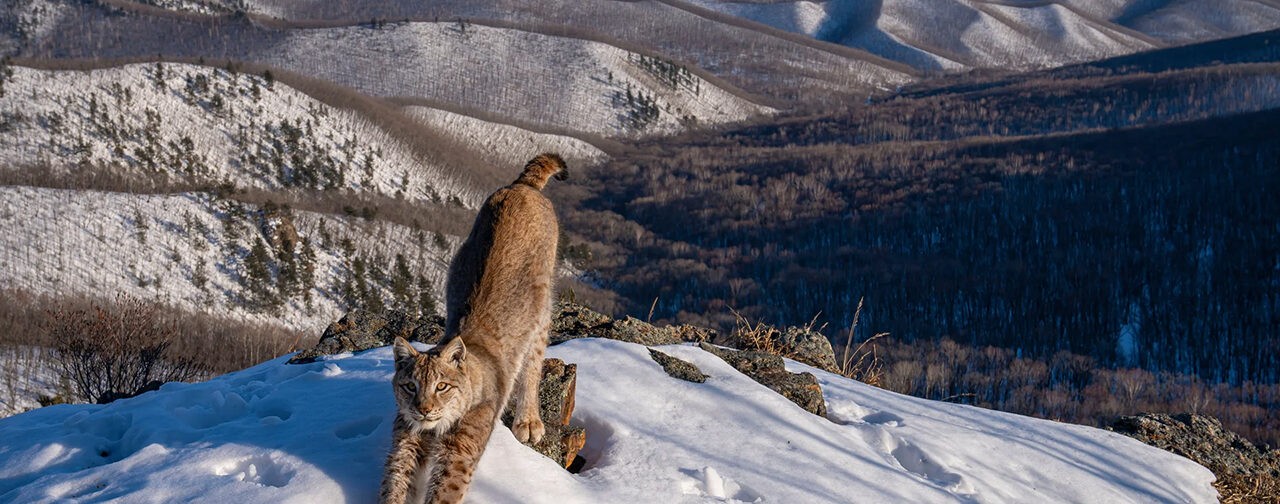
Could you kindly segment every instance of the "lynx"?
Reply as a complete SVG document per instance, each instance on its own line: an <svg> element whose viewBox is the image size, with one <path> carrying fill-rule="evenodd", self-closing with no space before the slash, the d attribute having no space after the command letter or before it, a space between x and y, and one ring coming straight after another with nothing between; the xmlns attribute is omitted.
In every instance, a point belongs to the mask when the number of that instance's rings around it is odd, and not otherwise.
<svg viewBox="0 0 1280 504"><path fill-rule="evenodd" d="M480 210L470 234L452 261L447 284L447 315L445 341L426 352L419 352L403 339L396 338L393 387L398 409L393 427L393 437L380 494L381 503L453 503L462 501L495 423L511 401L514 414L513 433L520 442L537 443L545 432L538 411L538 387L551 318L552 282L559 228L551 202L540 193L550 177L565 180L567 172L563 160L555 154L542 154L529 161L517 180L491 195Z"/></svg>

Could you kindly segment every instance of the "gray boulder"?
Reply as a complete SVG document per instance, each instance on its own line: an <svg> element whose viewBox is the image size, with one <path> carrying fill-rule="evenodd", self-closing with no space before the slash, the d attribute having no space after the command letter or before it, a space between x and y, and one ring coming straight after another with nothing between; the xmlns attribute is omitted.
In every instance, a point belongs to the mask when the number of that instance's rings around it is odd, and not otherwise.
<svg viewBox="0 0 1280 504"><path fill-rule="evenodd" d="M289 360L290 365L313 362L320 356L349 352L356 352L392 344L395 337L399 336L411 341L419 341L430 344L438 342L443 335L443 318L435 315L431 315L412 320L402 312L392 310L380 313L374 313L362 310L356 310L346 313L342 318L328 326L315 346L301 351Z"/></svg>
<svg viewBox="0 0 1280 504"><path fill-rule="evenodd" d="M684 325L658 327L630 316L618 320L591 310L584 306L569 302L558 302L554 309L550 340L552 345L583 337L594 337L611 339L650 346L675 344L692 341L713 341L716 334L713 330Z"/></svg>
<svg viewBox="0 0 1280 504"><path fill-rule="evenodd" d="M704 383L707 377L700 369L693 364L651 348L649 348L650 355L663 369L670 376L679 379L696 383Z"/></svg>
<svg viewBox="0 0 1280 504"><path fill-rule="evenodd" d="M790 327L777 335L778 343L789 356L797 361L805 363L829 372L838 373L838 367L830 341L823 334L806 328Z"/></svg>
<svg viewBox="0 0 1280 504"><path fill-rule="evenodd" d="M1119 417L1109 429L1186 458L1206 467L1218 477L1213 486L1219 491L1221 502L1265 503L1280 503L1280 451L1254 444L1222 426L1216 418L1194 414L1169 415L1144 413L1139 415Z"/></svg>
<svg viewBox="0 0 1280 504"><path fill-rule="evenodd" d="M821 417L827 417L825 402L820 387L815 376L810 373L790 373L785 369L783 360L780 356L761 352L732 350L718 347L705 343L700 343L700 348L719 357L736 369L761 384L777 392L803 409Z"/></svg>

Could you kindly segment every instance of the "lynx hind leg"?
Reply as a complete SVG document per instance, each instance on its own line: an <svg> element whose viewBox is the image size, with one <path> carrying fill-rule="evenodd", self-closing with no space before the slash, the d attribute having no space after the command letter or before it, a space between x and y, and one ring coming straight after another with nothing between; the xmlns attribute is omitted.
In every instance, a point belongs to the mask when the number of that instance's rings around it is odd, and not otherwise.
<svg viewBox="0 0 1280 504"><path fill-rule="evenodd" d="M512 430L518 441L532 445L538 443L545 433L545 427L540 417L540 409L539 392L547 334L544 329L532 338L535 342L527 353L516 381L514 418Z"/></svg>

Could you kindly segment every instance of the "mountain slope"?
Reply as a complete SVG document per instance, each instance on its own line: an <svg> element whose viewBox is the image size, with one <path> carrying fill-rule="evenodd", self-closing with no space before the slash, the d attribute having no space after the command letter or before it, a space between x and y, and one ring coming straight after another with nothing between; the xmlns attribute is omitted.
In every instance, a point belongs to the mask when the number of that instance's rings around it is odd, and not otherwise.
<svg viewBox="0 0 1280 504"><path fill-rule="evenodd" d="M46 166L60 172L133 173L152 178L211 185L229 181L238 186L274 190L341 190L420 201L458 200L474 207L483 195L469 178L437 159L428 159L351 110L332 107L290 87L260 76L195 65L161 63L128 65L88 71L48 71L15 66L0 98L0 123L7 132L0 139L0 170L22 170Z"/></svg>
<svg viewBox="0 0 1280 504"><path fill-rule="evenodd" d="M310 212L273 210L201 193L150 195L8 186L0 188L0 257L7 266L0 270L0 285L34 294L108 297L118 292L172 306L177 309L305 330L322 327L346 310L353 300L351 282L365 282L386 302L395 303L391 287L397 255L402 254L414 299L402 301L405 309L418 308L423 292L440 301L453 239L434 239L425 231L391 223ZM254 258L254 250L260 243L269 257Z"/></svg>
<svg viewBox="0 0 1280 504"><path fill-rule="evenodd" d="M1041 68L1092 60L1166 46L1232 36L1280 27L1280 6L1265 2L1238 1L1220 2L1181 2L1122 0L1105 2L1068 0L998 1L974 0L886 0L871 3L855 0L756 2L695 0L699 5L819 39L853 47L924 70L954 70L966 68Z"/></svg>
<svg viewBox="0 0 1280 504"><path fill-rule="evenodd" d="M508 430L498 426L481 463L469 498L481 502L849 502L1080 502L1215 502L1209 471L1187 460L1111 432L901 396L791 362L787 367L816 374L822 383L833 420L815 417L694 346L662 347L663 351L694 363L711 377L704 385L677 381L664 374L642 345L583 338L550 348L549 355L578 365L577 405L572 422L587 428L586 469L574 476L516 442ZM103 406L53 406L0 420L0 497L7 500L120 499L145 502L201 500L248 502L374 502L390 434L393 402L388 385L392 368L389 347L304 365L283 365L283 358L199 384L170 383L155 392Z"/></svg>

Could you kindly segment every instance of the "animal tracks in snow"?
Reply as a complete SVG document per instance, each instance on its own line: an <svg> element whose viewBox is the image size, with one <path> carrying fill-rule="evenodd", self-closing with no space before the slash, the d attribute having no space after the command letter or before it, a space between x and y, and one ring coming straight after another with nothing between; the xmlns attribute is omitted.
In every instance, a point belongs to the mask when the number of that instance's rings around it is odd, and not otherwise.
<svg viewBox="0 0 1280 504"><path fill-rule="evenodd" d="M867 444L877 451L885 455L887 461L960 497L970 497L976 492L962 475L953 471L922 448L896 433L898 429L906 425L905 420L899 415L885 411L869 411L855 404L845 404L838 408L833 408L829 413L829 417L832 421L856 429Z"/></svg>
<svg viewBox="0 0 1280 504"><path fill-rule="evenodd" d="M284 487L291 481L295 474L294 470L270 456L259 455L227 462L214 468L214 474L220 476L228 476L238 481L264 486L279 487Z"/></svg>
<svg viewBox="0 0 1280 504"><path fill-rule="evenodd" d="M701 469L680 469L681 474L688 477L680 482L681 492L686 495L693 495L715 499L728 502L763 502L763 498L757 493L730 478L720 475L718 471L712 467L707 466Z"/></svg>
<svg viewBox="0 0 1280 504"><path fill-rule="evenodd" d="M369 416L364 418L347 422L337 427L334 431L334 435L338 438L344 440L368 436L382 424L383 418L380 416Z"/></svg>

